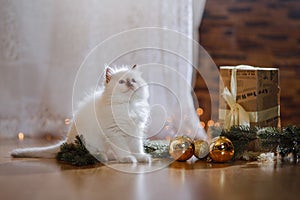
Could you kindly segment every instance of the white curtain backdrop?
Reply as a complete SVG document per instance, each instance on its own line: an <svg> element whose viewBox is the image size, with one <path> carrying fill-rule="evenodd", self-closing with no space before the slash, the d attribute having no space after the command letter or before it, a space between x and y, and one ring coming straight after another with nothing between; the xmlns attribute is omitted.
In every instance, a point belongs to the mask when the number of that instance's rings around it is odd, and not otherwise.
<svg viewBox="0 0 300 200"><path fill-rule="evenodd" d="M178 132L182 134L196 133L200 137L205 137L205 133L201 128L190 93L193 69L190 62L195 61L197 53L193 47L192 39L198 40L198 31L204 7L205 0L102 0L66 0L62 1L44 0L0 0L0 138L15 137L19 132L23 132L25 136L37 136L47 133L64 136L68 127L65 123L65 118L72 118L72 102L75 107L80 100L101 81L101 75L105 64L115 65L126 64L139 64L146 80L150 83L157 83L150 85L150 103L152 107L152 123L148 134L149 138L159 132L155 137L164 138ZM75 85L73 103L72 98L74 84ZM144 27L158 27L163 29Z"/></svg>

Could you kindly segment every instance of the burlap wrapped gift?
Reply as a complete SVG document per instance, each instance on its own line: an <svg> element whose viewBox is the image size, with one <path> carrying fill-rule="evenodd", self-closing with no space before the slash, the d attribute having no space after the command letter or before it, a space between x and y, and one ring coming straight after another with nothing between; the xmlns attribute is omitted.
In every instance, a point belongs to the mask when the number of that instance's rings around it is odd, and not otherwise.
<svg viewBox="0 0 300 200"><path fill-rule="evenodd" d="M220 92L221 92L219 108L219 117L220 121L224 126L227 129L234 125L247 125L264 127L269 126L275 127L280 126L280 100L279 77L279 68L265 68L253 67L245 65L240 65L238 66L224 66L220 67Z"/></svg>

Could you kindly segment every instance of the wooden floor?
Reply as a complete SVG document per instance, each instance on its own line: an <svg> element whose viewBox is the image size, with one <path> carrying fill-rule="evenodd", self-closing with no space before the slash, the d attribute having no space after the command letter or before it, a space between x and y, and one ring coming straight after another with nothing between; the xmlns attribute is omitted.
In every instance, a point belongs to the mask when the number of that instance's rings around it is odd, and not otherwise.
<svg viewBox="0 0 300 200"><path fill-rule="evenodd" d="M140 164L136 166L129 164L118 164L114 163L109 166L101 165L85 168L80 168L71 166L56 162L54 159L16 159L10 158L9 153L14 147L44 145L46 141L28 140L21 142L9 140L0 140L0 200L20 199L25 200L33 200L62 199L66 200L85 199L128 199L132 200L136 199L141 200L178 199L182 200L197 199L207 199L211 200L220 199L240 200L273 199L300 199L300 165L281 165L274 163L265 164L253 162L251 163L239 162L223 164L213 164L195 160L191 162L182 163L178 162L168 163L168 161L155 160L151 166L144 164ZM128 173L130 172L141 172L139 173ZM149 171L143 174L142 171Z"/></svg>

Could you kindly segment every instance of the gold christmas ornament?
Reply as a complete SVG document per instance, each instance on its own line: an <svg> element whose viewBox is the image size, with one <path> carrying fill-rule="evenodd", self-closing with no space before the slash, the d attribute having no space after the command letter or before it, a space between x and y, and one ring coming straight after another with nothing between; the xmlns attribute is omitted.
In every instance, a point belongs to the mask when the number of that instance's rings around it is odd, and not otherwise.
<svg viewBox="0 0 300 200"><path fill-rule="evenodd" d="M178 136L176 137L170 141L169 148L169 153L173 159L177 160L182 162L187 160L193 156L194 150L194 145L192 139L186 136Z"/></svg>
<svg viewBox="0 0 300 200"><path fill-rule="evenodd" d="M205 141L200 139L195 141L194 142L194 155L199 159L201 159L205 157L209 154L209 144Z"/></svg>
<svg viewBox="0 0 300 200"><path fill-rule="evenodd" d="M220 136L213 139L210 145L210 150L209 155L214 162L226 162L230 160L233 157L234 153L234 147L231 141L227 138L223 136Z"/></svg>

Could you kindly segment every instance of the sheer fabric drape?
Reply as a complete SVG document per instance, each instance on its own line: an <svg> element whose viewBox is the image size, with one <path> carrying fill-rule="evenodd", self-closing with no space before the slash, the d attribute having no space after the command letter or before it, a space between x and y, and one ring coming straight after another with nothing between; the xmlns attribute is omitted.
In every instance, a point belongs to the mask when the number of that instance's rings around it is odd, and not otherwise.
<svg viewBox="0 0 300 200"><path fill-rule="evenodd" d="M164 131L159 130L158 137L163 138L178 131L183 133L197 130L199 137L205 137L204 131L200 128L199 121L195 113L190 88L192 77L192 66L183 57L193 61L195 52L192 47L191 40L197 39L197 33L203 11L205 0L151 0L92 0L88 1L78 0L69 0L59 1L45 0L41 1L3 0L0 4L0 103L0 137L14 137L20 132L30 136L38 136L44 133L49 133L64 136L68 127L65 123L65 118L72 118L72 109L84 95L94 88L94 81L101 82L101 74L104 68L102 63L114 65L125 64L137 64L142 66L145 78L148 82L161 83L167 87L159 88L153 85L151 91L152 118L158 113L161 117L161 110L156 105L161 105L165 110L163 119L165 123L161 124L158 119L152 119L152 124L148 134L152 136L161 125ZM125 54L110 60L102 54L102 50L97 50L87 58L88 53L102 42L108 45L105 53L114 52L125 52ZM75 79L81 65L87 69L80 75L81 79L72 103L72 96ZM181 57L165 51L163 49L180 49ZM118 41L120 34L125 31L124 41ZM179 98L182 112L178 113L178 100ZM153 42L159 48L149 48ZM143 50L137 50L139 43L143 46ZM163 29L151 28L143 29L143 27L158 27ZM115 51L123 48L130 51ZM170 38L174 31L179 32ZM170 43L170 39L178 40ZM86 57L86 63L82 64ZM107 39L114 36L112 40ZM130 30L133 34L128 34ZM183 76L185 81L181 81ZM175 93L177 98L173 98ZM172 91L169 95L168 91Z"/></svg>

